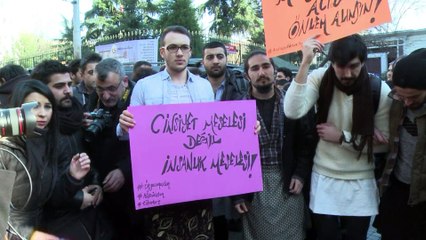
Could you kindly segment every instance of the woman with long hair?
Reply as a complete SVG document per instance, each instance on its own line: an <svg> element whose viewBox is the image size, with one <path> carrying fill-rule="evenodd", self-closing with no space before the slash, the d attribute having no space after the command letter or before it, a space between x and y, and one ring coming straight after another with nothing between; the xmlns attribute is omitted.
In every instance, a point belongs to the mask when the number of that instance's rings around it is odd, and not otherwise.
<svg viewBox="0 0 426 240"><path fill-rule="evenodd" d="M10 203L7 232L7 239L29 239L35 231L43 231L42 224L42 208L49 201L60 201L74 195L82 186L82 179L90 169L90 158L84 153L80 153L71 157L58 143L58 129L57 124L55 98L47 86L38 80L27 80L17 84L10 103L14 107L20 107L23 103L36 102L36 106L31 111L36 117L36 126L34 130L35 136L20 136L0 138L0 169L16 174L13 186ZM59 158L65 158L72 159L69 168L63 172L58 172L58 164Z"/></svg>

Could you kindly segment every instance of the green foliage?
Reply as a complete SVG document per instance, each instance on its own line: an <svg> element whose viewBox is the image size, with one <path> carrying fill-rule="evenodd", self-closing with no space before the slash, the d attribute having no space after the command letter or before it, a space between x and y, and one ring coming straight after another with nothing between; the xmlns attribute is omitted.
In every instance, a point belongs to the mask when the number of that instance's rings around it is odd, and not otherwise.
<svg viewBox="0 0 426 240"><path fill-rule="evenodd" d="M158 21L156 25L156 29L162 30L168 26L173 25L180 25L185 27L192 33L192 37L191 42L193 50L192 49L193 56L201 56L202 42L202 36L200 33L199 18L197 17L196 10L192 5L192 0L161 0L158 5L159 7L158 9L161 14Z"/></svg>
<svg viewBox="0 0 426 240"><path fill-rule="evenodd" d="M63 15L63 25L64 29L62 33L62 40L63 40L71 42L73 41L73 29L72 23L70 23Z"/></svg>
<svg viewBox="0 0 426 240"><path fill-rule="evenodd" d="M18 38L13 44L10 51L5 56L3 60L5 62L13 61L17 59L23 59L32 57L44 52L49 52L53 45L53 43L41 37L31 33L21 33ZM17 63L26 68L33 67L25 63Z"/></svg>
<svg viewBox="0 0 426 240"><path fill-rule="evenodd" d="M118 34L121 32L127 32L137 30L151 30L151 28L155 22L155 20L152 16L157 12L157 6L150 0L93 0L93 5L92 10L88 11L85 16L84 26L87 28L86 40L95 39L110 35Z"/></svg>
<svg viewBox="0 0 426 240"><path fill-rule="evenodd" d="M200 27L198 23L199 19L196 15L196 11L192 4L192 0L163 0L158 3L160 16L159 20L156 25L157 29L163 29L168 26L173 25L180 25L186 27L189 31L194 32L200 32Z"/></svg>
<svg viewBox="0 0 426 240"><path fill-rule="evenodd" d="M120 18L122 14L120 11L120 5L118 0L107 0L109 1L101 0L93 0L93 7L90 11L86 12L84 26L88 29L86 35L86 39L96 39L103 36L115 33L118 33L119 18Z"/></svg>
<svg viewBox="0 0 426 240"><path fill-rule="evenodd" d="M244 34L249 33L251 34L259 32L260 28L263 32L263 22L258 11L260 4L259 0L254 1L252 0L208 0L200 6L200 11L204 12L205 11L213 16L213 23L210 29L211 32L227 37L231 37L231 35L237 33Z"/></svg>

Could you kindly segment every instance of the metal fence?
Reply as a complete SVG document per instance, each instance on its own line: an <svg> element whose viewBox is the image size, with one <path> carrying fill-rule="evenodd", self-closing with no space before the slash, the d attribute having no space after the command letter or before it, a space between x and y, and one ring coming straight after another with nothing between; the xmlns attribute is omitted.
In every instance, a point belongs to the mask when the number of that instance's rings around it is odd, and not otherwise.
<svg viewBox="0 0 426 240"><path fill-rule="evenodd" d="M242 65L244 54L253 49L262 49L265 47L261 45L250 44L249 42L240 40L234 40L234 39L212 34L205 35L200 32L192 32L192 39L193 57L201 57L203 45L210 41L220 41L228 45L233 47L235 51L230 52L228 56L228 63ZM32 57L11 60L0 62L0 67L10 63L18 64L28 69L32 69L37 64L44 60L51 59L60 61L65 64L72 60L73 60L73 50L71 42L61 42L61 47L56 46L52 46L55 50ZM95 52L95 46L113 43L123 41L135 40L151 38L156 38L160 36L161 32L156 30L148 31L134 30L136 31L123 32L113 35L103 37L95 40L83 41L82 46L82 53L83 57L90 52Z"/></svg>

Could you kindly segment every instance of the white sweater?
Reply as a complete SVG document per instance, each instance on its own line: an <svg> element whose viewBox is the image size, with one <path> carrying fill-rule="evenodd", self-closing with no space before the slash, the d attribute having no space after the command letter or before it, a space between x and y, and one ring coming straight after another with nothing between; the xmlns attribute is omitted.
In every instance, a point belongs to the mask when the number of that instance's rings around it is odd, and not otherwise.
<svg viewBox="0 0 426 240"><path fill-rule="evenodd" d="M314 161L313 171L317 172L322 175L338 179L363 179L374 178L374 162L368 162L367 149L366 145L359 159L358 158L359 152L354 149L352 145L347 143L339 144L320 140L317 146ZM284 104L284 111L287 117L295 119L299 118L306 114L316 103L319 97L319 87L326 69L322 68L313 71L308 77L306 84L299 84L293 80L286 94ZM331 104L328 114L327 122L332 123L339 129L343 130L347 139L351 138L353 102L353 95L348 96L344 93L335 87ZM389 112L391 104L391 99L387 97L390 90L386 83L381 85L381 94L378 109L375 115L375 128L379 129L385 136L389 137ZM374 145L374 152L383 152L387 151L387 145Z"/></svg>

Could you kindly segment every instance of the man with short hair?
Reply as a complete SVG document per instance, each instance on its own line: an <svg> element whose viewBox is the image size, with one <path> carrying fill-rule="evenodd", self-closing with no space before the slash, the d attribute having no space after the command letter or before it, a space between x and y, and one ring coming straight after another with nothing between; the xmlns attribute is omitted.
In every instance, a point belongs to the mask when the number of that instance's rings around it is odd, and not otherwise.
<svg viewBox="0 0 426 240"><path fill-rule="evenodd" d="M244 71L251 84L248 98L256 100L257 117L261 124L261 129L259 136L263 184L263 191L245 195L233 197L236 210L242 214L243 232L244 239L265 239L276 240L285 239L302 240L305 236L305 206L302 191L305 181L309 179L310 169L315 146L314 129L314 119L312 111L300 120L291 120L286 117L282 108L284 98L281 91L275 87L274 68L273 60L267 57L264 51L257 50L249 53L244 62Z"/></svg>
<svg viewBox="0 0 426 240"><path fill-rule="evenodd" d="M339 224L345 226L345 239L366 239L371 216L378 214L378 201L377 188L374 174L373 145L375 151L387 151L387 146L390 100L387 96L390 90L386 84L379 85L378 92L379 101L375 102L373 87L375 82L381 83L380 79L369 76L365 64L367 57L367 48L360 35L352 35L332 42L328 55L331 65L326 69L317 69L308 75L309 68L317 52L323 52L323 44L314 37L305 41L302 50L303 56L299 71L287 91L284 103L284 110L287 117L295 119L300 118L316 104L317 108L317 131L319 138L314 159L310 195L310 208L313 212L314 225L319 240L341 239Z"/></svg>
<svg viewBox="0 0 426 240"><path fill-rule="evenodd" d="M412 53L398 62L393 70L392 81L395 87L389 96L393 99L390 117L390 146L391 153L388 158L380 182L382 193L379 211L380 213L376 218L379 225L379 230L384 240L393 239L409 239L416 240L425 239L426 235L426 160L424 152L426 146L425 142L426 116L426 49L422 48Z"/></svg>
<svg viewBox="0 0 426 240"><path fill-rule="evenodd" d="M2 107L6 107L8 106L11 94L13 91L16 84L21 81L29 78L28 70L27 72L22 66L14 64L8 64L1 68L0 69L0 106Z"/></svg>
<svg viewBox="0 0 426 240"><path fill-rule="evenodd" d="M284 80L288 82L290 82L292 79L293 74L292 73L290 69L283 67L279 67L281 68L277 68L276 79L277 80Z"/></svg>
<svg viewBox="0 0 426 240"><path fill-rule="evenodd" d="M152 67L151 63L141 60L143 61L138 61L134 64L131 79L132 81L136 82L141 79L154 74L157 72L153 70Z"/></svg>
<svg viewBox="0 0 426 240"><path fill-rule="evenodd" d="M169 26L162 33L160 39L160 54L166 63L165 70L145 78L137 82L131 97L131 105L148 105L210 102L214 100L213 90L210 84L207 80L194 75L188 71L187 67L189 59L191 55L191 36L186 28L179 26ZM168 236L173 236L179 239L194 239L198 236L204 239L213 239L213 229L210 223L212 222L211 205L210 199L190 202L167 206L156 207L146 213L147 226L147 237L150 239L168 239ZM117 134L120 136L130 128L135 126L132 114L125 109L120 117L120 123L117 127ZM168 223L167 227L163 227L165 222Z"/></svg>
<svg viewBox="0 0 426 240"><path fill-rule="evenodd" d="M234 73L227 69L227 51L225 46L222 42L214 41L204 45L202 52L202 63L206 71L206 76L213 88L215 95L215 101L241 100L247 93L248 85L248 81L241 77L237 78ZM228 239L228 225L227 221L231 218L231 203L229 202L229 198L221 198L217 199L213 199L213 209L215 238L226 240Z"/></svg>
<svg viewBox="0 0 426 240"><path fill-rule="evenodd" d="M98 63L103 59L99 54L95 53L91 53L81 60L81 76L82 80L77 86L73 87L73 94L83 106L86 111L89 104L89 95L93 93L95 89L96 85L96 75L95 68Z"/></svg>
<svg viewBox="0 0 426 240"><path fill-rule="evenodd" d="M227 69L227 51L225 45L220 42L215 41L207 43L203 48L202 55L202 64L204 65L206 72L206 77L211 84L215 94L215 101L226 100L240 100L246 95L248 87L248 81L241 77L237 78L234 73Z"/></svg>
<svg viewBox="0 0 426 240"><path fill-rule="evenodd" d="M73 85L73 86L77 86L82 80L82 74L80 66L81 62L81 59L73 59L68 65L70 77L72 81Z"/></svg>
<svg viewBox="0 0 426 240"><path fill-rule="evenodd" d="M25 70L22 66L14 64L8 64L0 68L0 85L2 85L8 81L14 78L19 76L28 75L28 71Z"/></svg>
<svg viewBox="0 0 426 240"><path fill-rule="evenodd" d="M279 67L281 68L277 68L276 75L276 84L278 88L278 89L282 90L284 89L285 91L289 87L289 83L292 81L293 75L290 69L283 67Z"/></svg>
<svg viewBox="0 0 426 240"><path fill-rule="evenodd" d="M91 171L85 178L85 187L80 191L71 199L65 203L55 203L55 206L60 204L61 208L49 207L46 210L46 219L49 231L53 233L67 238L76 239L91 239L102 236L101 231L97 230L96 222L97 211L94 207L100 204L103 198L103 193L97 178L97 173L93 167ZM83 109L80 103L72 95L71 85L72 83L69 73L68 67L55 60L45 60L39 64L33 69L31 77L41 81L49 87L55 97L58 112L60 136L60 143L65 145L71 156L86 150L84 146L82 129ZM69 162L64 163L58 163L60 169L64 170L68 168Z"/></svg>
<svg viewBox="0 0 426 240"><path fill-rule="evenodd" d="M134 206L133 202L129 145L129 141L120 141L116 136L115 131L115 127L118 123L121 112L126 109L130 102L130 97L134 84L126 77L124 66L118 61L112 58L108 58L98 62L95 68L96 84L95 92L89 97L98 101L90 101L89 110L97 113L85 131L88 149L88 153L92 160L92 165L98 170L101 183L104 194L104 209L115 230L114 239L131 239L140 234L143 229L138 229L137 225L134 221Z"/></svg>

